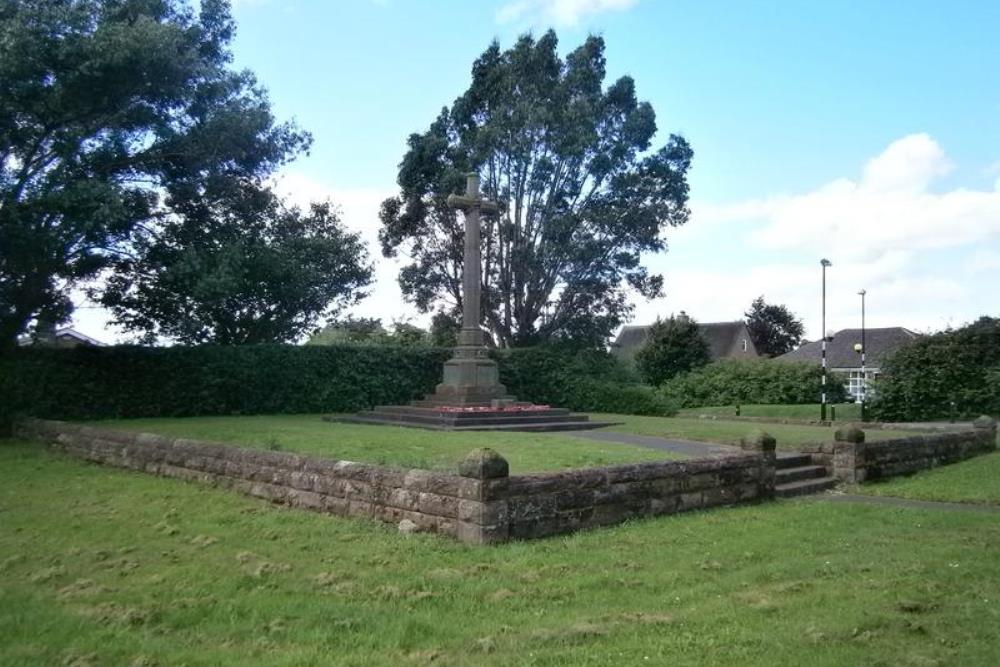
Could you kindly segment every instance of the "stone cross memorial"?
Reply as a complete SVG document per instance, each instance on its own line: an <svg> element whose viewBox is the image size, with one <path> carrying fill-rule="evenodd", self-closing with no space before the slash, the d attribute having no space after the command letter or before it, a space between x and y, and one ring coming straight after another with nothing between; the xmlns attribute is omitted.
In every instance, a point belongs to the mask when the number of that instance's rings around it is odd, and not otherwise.
<svg viewBox="0 0 1000 667"><path fill-rule="evenodd" d="M481 235L480 218L482 213L495 213L499 210L496 203L482 198L479 191L479 179L477 173L469 173L467 177L466 191L464 195L449 195L447 202L450 207L465 211L465 229L462 303L463 307L462 326L453 358L444 364L444 381L438 385L434 398L439 399L442 404L459 405L491 404L492 400L501 399L507 394L504 386L499 383L499 375L496 362L489 358L483 332L480 326L481 312Z"/></svg>
<svg viewBox="0 0 1000 667"><path fill-rule="evenodd" d="M481 326L481 236L480 219L483 214L496 213L499 209L496 203L485 199L480 195L478 174L469 173L465 194L448 196L448 206L465 212L465 228L462 304L463 310L462 326L453 357L444 364L443 381L437 385L435 392L407 405L377 406L372 410L351 416L327 417L333 421L346 421L355 423L386 424L441 430L525 430L540 431L597 428L608 424L589 421L588 415L576 415L565 409L516 401L499 381L499 370L496 362L490 358Z"/></svg>

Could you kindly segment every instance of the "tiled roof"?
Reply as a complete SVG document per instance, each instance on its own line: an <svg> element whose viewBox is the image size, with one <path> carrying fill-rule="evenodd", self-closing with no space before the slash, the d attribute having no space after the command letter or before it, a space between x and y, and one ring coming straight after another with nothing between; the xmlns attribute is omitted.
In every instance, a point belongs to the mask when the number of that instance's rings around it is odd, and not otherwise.
<svg viewBox="0 0 1000 667"><path fill-rule="evenodd" d="M736 339L740 337L746 337L751 348L753 344L749 339L749 335L745 328L745 323L741 321L732 322L698 323L699 329L709 348L710 356L712 360L723 358L728 355L736 343ZM651 325L624 326L612 346L615 352L620 354L631 355L646 341Z"/></svg>
<svg viewBox="0 0 1000 667"><path fill-rule="evenodd" d="M901 347L917 338L918 334L901 327L890 327L886 328L870 328L865 330L866 358L866 365L873 367L880 367L886 358ZM854 345L861 342L861 329L844 329L835 333L832 340L827 342L827 363L829 368L860 368L860 354L854 350ZM805 344L793 351L777 357L778 360L821 362L821 341L813 341Z"/></svg>

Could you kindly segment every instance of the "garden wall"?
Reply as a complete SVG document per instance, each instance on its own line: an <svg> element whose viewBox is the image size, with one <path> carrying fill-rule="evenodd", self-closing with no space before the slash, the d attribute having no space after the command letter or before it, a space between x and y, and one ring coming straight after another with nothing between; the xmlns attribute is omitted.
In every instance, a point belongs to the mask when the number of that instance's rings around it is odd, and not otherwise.
<svg viewBox="0 0 1000 667"><path fill-rule="evenodd" d="M838 439L851 440L835 442L825 450L812 454L826 458L832 465L834 476L842 481L853 483L875 480L918 471L956 462L997 450L996 422L988 418L979 418L971 431L916 435L909 437L869 443L864 441L863 432L856 428L838 431Z"/></svg>
<svg viewBox="0 0 1000 667"><path fill-rule="evenodd" d="M365 517L389 522L412 521L417 529L449 535L469 543L490 543L547 536L623 521L630 518L664 514L770 498L774 491L774 441L749 453L699 460L659 462L508 477L508 466L498 454L481 449L462 462L459 475L400 469L284 453L248 449L222 444L44 420L25 420L17 424L18 435L48 443L61 451L94 462L215 485L275 502L344 516Z"/></svg>

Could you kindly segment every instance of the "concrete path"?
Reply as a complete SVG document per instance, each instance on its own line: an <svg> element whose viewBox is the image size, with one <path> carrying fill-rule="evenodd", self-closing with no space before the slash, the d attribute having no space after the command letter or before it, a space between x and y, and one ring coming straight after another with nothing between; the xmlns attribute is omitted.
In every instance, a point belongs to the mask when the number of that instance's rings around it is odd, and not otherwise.
<svg viewBox="0 0 1000 667"><path fill-rule="evenodd" d="M963 512L994 513L1000 514L1000 506L980 505L968 503L962 503L916 500L894 497L855 495L857 494L824 494L801 498L802 500L839 503L857 503L891 507L899 507L917 509L926 509Z"/></svg>
<svg viewBox="0 0 1000 667"><path fill-rule="evenodd" d="M593 441L626 444L675 453L690 457L699 457L734 454L740 452L740 448L719 444L672 439L600 430L602 431L567 431L562 434Z"/></svg>

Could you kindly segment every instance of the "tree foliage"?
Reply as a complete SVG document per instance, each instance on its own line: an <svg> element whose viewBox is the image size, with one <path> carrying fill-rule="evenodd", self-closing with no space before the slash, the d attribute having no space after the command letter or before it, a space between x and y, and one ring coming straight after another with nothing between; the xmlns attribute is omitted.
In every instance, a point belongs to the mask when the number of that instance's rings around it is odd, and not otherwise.
<svg viewBox="0 0 1000 667"><path fill-rule="evenodd" d="M763 296L758 296L752 303L749 310L745 312L746 324L758 353L767 357L775 357L794 350L801 344L804 334L804 324L784 305L766 303Z"/></svg>
<svg viewBox="0 0 1000 667"><path fill-rule="evenodd" d="M774 361L762 359L725 359L716 361L687 373L680 374L665 382L660 388L664 396L684 407L722 406L740 404L805 404L818 402L822 389L822 368L813 363ZM828 401L835 403L845 400L847 395L843 377L831 373L827 385Z"/></svg>
<svg viewBox="0 0 1000 667"><path fill-rule="evenodd" d="M495 42L473 63L471 87L437 117L425 133L411 135L399 172L400 195L382 202L380 239L384 255L406 254L412 261L398 276L405 297L426 312L438 307L460 310L464 235L460 216L446 205L447 194L463 191L466 171L479 171L486 195L501 202L501 214L484 218L482 240L483 323L499 346L521 345L558 338L602 342L632 313L625 292L629 286L648 298L662 294L662 276L652 275L639 263L643 253L665 251L664 229L686 223L689 215L687 173L693 154L685 139L672 134L661 147L650 151L657 127L651 104L637 100L634 81L625 75L604 89L605 63L603 38L592 36L561 60L557 52L557 36L550 31L538 39L524 35L506 52Z"/></svg>
<svg viewBox="0 0 1000 667"><path fill-rule="evenodd" d="M637 352L635 358L636 367L645 382L655 386L661 385L664 381L709 363L710 357L708 345L695 321L685 315L664 320L659 319L650 327L647 340Z"/></svg>
<svg viewBox="0 0 1000 667"><path fill-rule="evenodd" d="M985 414L1000 417L1000 318L985 316L963 327L921 337L898 350L884 362L881 375L871 390L871 413L877 419L889 421L908 421L942 419L953 416L969 418Z"/></svg>
<svg viewBox="0 0 1000 667"><path fill-rule="evenodd" d="M314 329L319 321L360 300L373 275L364 244L357 234L345 231L329 204L315 204L307 211L282 205L272 192L252 184L227 182L221 193L201 194L191 201L173 201L173 215L153 232L137 235L131 256L116 262L116 272L107 282L100 299L126 331L142 332L149 343L161 335L185 344L213 343L234 344L293 342Z"/></svg>
<svg viewBox="0 0 1000 667"><path fill-rule="evenodd" d="M394 320L391 330L387 330L378 318L358 318L348 317L332 323L309 338L307 345L376 345L406 347L431 347L431 336L427 331L404 320Z"/></svg>
<svg viewBox="0 0 1000 667"><path fill-rule="evenodd" d="M229 69L233 24L225 0L202 0L197 13L182 0L0 0L0 344L11 344L35 317L54 322L65 320L72 309L67 290L78 281L96 276L129 242L138 225L156 226L168 214L172 199L193 200L213 178L259 179L307 146L309 137L290 125L275 122L266 96L250 73Z"/></svg>

